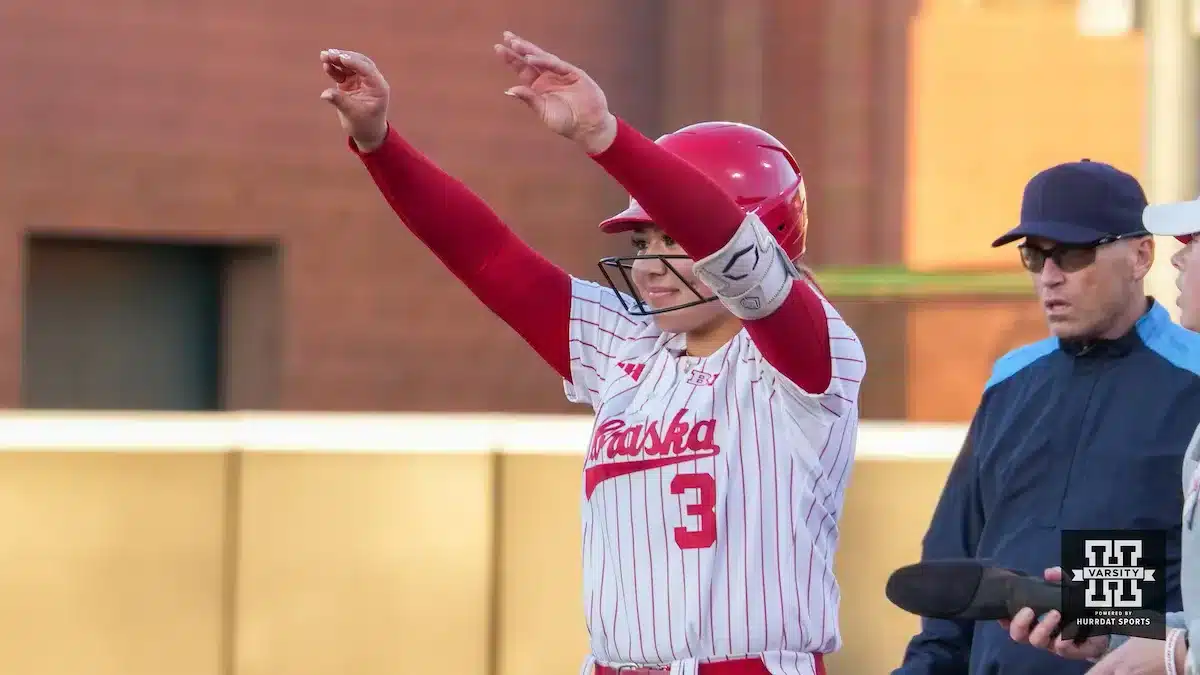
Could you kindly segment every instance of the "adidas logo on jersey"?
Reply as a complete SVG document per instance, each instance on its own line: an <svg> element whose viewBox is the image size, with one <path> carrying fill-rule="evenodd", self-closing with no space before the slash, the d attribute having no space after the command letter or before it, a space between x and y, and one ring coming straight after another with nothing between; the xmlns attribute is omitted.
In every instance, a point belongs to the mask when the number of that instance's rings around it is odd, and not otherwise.
<svg viewBox="0 0 1200 675"><path fill-rule="evenodd" d="M617 365L629 375L635 382L639 380L645 368L645 363L639 363L638 364L623 362L619 362Z"/></svg>

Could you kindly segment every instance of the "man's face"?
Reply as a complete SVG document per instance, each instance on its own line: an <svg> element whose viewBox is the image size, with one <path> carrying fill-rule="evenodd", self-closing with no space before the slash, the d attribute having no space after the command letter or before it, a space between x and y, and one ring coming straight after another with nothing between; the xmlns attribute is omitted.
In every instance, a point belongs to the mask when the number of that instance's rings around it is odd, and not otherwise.
<svg viewBox="0 0 1200 675"><path fill-rule="evenodd" d="M1182 248L1172 255L1171 262L1178 272L1176 284L1180 292L1177 301L1180 311L1180 323L1186 328L1193 331L1200 331L1200 245L1196 239L1192 239Z"/></svg>
<svg viewBox="0 0 1200 675"><path fill-rule="evenodd" d="M1137 283L1148 271L1153 258L1153 243L1151 237L1121 240L1090 249L1064 247L1053 241L1030 236L1022 246L1022 255L1026 262L1042 258L1044 253L1051 252L1038 272L1036 263L1030 271L1052 335L1062 339L1110 338L1119 336L1108 334L1126 313L1134 296L1142 297L1142 292Z"/></svg>

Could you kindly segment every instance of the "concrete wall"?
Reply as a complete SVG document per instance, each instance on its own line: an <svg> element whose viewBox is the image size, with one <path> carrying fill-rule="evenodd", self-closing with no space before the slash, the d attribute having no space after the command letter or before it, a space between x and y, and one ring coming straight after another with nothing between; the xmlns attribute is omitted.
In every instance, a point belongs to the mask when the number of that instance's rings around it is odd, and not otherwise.
<svg viewBox="0 0 1200 675"><path fill-rule="evenodd" d="M557 675L575 671L587 651L578 556L580 460L575 441L589 433L589 419L517 421L356 417L56 417L13 414L0 419L0 590L0 664L24 675L276 675L451 673L466 675ZM869 425L864 427L842 524L837 566L842 586L845 649L830 659L830 673L884 672L896 663L917 621L888 604L882 592L888 572L918 557L919 542L963 429Z"/></svg>

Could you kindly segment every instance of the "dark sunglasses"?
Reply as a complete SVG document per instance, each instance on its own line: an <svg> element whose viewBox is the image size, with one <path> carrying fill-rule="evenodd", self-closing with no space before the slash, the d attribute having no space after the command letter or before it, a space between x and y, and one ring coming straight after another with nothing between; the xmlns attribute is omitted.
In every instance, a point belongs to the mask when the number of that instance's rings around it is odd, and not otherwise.
<svg viewBox="0 0 1200 675"><path fill-rule="evenodd" d="M1150 236L1148 232L1121 235L1111 235L1087 244L1059 244L1045 248L1022 242L1018 247L1022 263L1026 270L1036 274L1042 272L1047 259L1053 260L1058 268L1067 273L1077 272L1095 263L1097 249L1120 240Z"/></svg>

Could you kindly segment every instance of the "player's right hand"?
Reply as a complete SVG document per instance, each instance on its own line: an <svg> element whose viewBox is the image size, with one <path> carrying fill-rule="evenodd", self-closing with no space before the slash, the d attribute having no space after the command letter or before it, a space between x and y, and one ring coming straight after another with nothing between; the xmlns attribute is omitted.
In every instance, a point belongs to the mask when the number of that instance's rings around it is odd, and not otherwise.
<svg viewBox="0 0 1200 675"><path fill-rule="evenodd" d="M608 148L616 137L617 120L610 110L603 90L586 72L535 44L510 32L505 32L501 44L494 45L495 52L516 76L519 84L508 89L505 93L523 102L554 132L577 143L591 154L597 154Z"/></svg>
<svg viewBox="0 0 1200 675"><path fill-rule="evenodd" d="M1053 637L1062 619L1061 614L1057 611L1048 612L1039 622L1033 609L1025 606L1010 620L1000 620L1000 624L1008 630L1011 638L1016 642L1026 644L1050 651L1062 657L1077 660L1096 660L1104 654L1108 646L1109 636L1099 636L1091 637L1081 644L1059 637ZM1060 566L1044 570L1044 579L1053 582L1061 582L1063 574Z"/></svg>
<svg viewBox="0 0 1200 675"><path fill-rule="evenodd" d="M343 130L351 137L362 152L371 152L380 146L387 137L387 112L390 94L390 87L374 63L364 55L351 51L331 49L320 52L320 57L324 71L335 84L321 93L321 98L333 105L337 112Z"/></svg>

